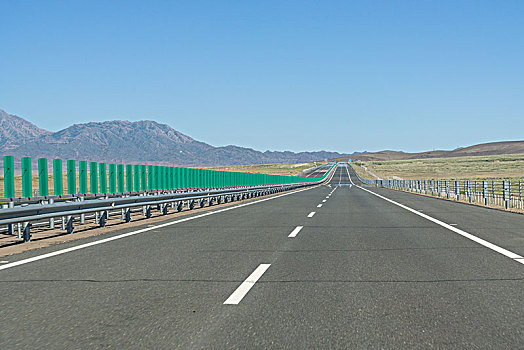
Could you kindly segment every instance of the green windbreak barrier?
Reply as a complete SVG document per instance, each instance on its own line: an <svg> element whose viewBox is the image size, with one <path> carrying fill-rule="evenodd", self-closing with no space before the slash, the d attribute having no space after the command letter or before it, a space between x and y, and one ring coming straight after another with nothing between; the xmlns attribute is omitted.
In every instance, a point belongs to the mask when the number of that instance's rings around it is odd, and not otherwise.
<svg viewBox="0 0 524 350"><path fill-rule="evenodd" d="M38 167L39 189L39 195L42 196L49 196L49 186L48 167L48 163L46 158L39 158L38 161Z"/></svg>
<svg viewBox="0 0 524 350"><path fill-rule="evenodd" d="M72 194L70 195L76 194L76 161L74 160L68 160L67 163L67 188L68 194Z"/></svg>
<svg viewBox="0 0 524 350"><path fill-rule="evenodd" d="M134 183L133 174L133 166L131 165L126 165L126 191L129 192L133 192Z"/></svg>
<svg viewBox="0 0 524 350"><path fill-rule="evenodd" d="M321 178L314 178L295 176L288 176L221 171L205 169L136 164L131 165L88 162L84 160L78 161L78 169L76 160L66 160L66 174L63 173L63 163L61 159L52 159L53 175L49 176L48 162L47 158L38 158L38 196L49 196L52 181L53 195L61 197L64 193L64 187L63 180L65 175L67 182L67 193L71 195L131 193L141 191L157 191L181 189L205 189L300 183L321 181L328 175L329 171ZM15 198L16 193L15 168L14 156L3 156L4 173L3 186L5 199ZM33 197L32 161L30 157L22 157L20 163L21 183L18 188L22 187L22 197ZM331 170L337 163L332 163Z"/></svg>
<svg viewBox="0 0 524 350"><path fill-rule="evenodd" d="M63 170L62 159L54 159L53 162L53 171L54 191L54 195L57 196L62 196L63 194Z"/></svg>
<svg viewBox="0 0 524 350"><path fill-rule="evenodd" d="M108 173L109 171L109 193L113 194L116 193L116 164L109 164Z"/></svg>
<svg viewBox="0 0 524 350"><path fill-rule="evenodd" d="M24 157L21 159L22 177L22 196L25 197L32 197L32 175L31 158L29 157Z"/></svg>
<svg viewBox="0 0 524 350"><path fill-rule="evenodd" d="M88 178L87 165L87 161L80 161L79 164L79 189L78 193L84 195L88 193Z"/></svg>
<svg viewBox="0 0 524 350"><path fill-rule="evenodd" d="M95 162L90 162L90 192L91 194L95 194L99 193L98 190L98 172L97 163Z"/></svg>
<svg viewBox="0 0 524 350"><path fill-rule="evenodd" d="M107 194L107 164L105 163L99 163L99 179L100 193L105 194Z"/></svg>

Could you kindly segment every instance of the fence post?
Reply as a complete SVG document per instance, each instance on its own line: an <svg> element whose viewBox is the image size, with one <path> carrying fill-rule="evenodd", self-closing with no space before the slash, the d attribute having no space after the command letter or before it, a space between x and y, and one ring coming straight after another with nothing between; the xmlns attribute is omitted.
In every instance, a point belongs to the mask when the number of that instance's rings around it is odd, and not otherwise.
<svg viewBox="0 0 524 350"><path fill-rule="evenodd" d="M22 193L23 191L22 197L32 197L32 175L31 158L29 157L23 157L21 158L22 182Z"/></svg>
<svg viewBox="0 0 524 350"><path fill-rule="evenodd" d="M503 180L503 198L505 209L509 209L509 199L510 185L508 180Z"/></svg>
<svg viewBox="0 0 524 350"><path fill-rule="evenodd" d="M489 204L489 192L488 194L489 188L488 181L483 181L483 191L484 203L487 207Z"/></svg>

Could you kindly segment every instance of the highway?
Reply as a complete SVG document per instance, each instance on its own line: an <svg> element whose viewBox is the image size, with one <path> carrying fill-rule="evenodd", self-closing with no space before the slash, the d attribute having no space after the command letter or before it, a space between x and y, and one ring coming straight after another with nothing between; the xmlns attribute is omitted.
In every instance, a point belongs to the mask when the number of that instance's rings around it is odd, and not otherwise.
<svg viewBox="0 0 524 350"><path fill-rule="evenodd" d="M524 226L524 216L517 214L372 187L359 183L352 169L341 164L329 184L259 199L223 209L219 207L205 215L195 211L162 224L149 224L7 257L0 265L0 349L61 349L110 348L143 349L390 348L524 348Z"/></svg>

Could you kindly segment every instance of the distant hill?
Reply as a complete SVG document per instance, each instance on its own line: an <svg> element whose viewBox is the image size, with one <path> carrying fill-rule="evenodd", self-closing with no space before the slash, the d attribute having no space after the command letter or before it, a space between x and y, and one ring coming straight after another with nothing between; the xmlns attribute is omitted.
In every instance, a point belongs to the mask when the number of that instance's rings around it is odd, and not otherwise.
<svg viewBox="0 0 524 350"><path fill-rule="evenodd" d="M524 153L524 141L503 141L501 142L495 142L479 144L448 151L444 150L439 150L416 153L410 153L388 150L376 152L365 152L357 154L353 154L352 157L354 160L367 161L403 160L416 159L439 158L474 156L498 155L509 154L520 154ZM341 160L345 158L334 158L337 160Z"/></svg>
<svg viewBox="0 0 524 350"><path fill-rule="evenodd" d="M0 109L0 149L3 152L17 147L22 144L24 140L37 138L37 137L51 134L51 132L39 128L35 125L17 116L8 114L4 111Z"/></svg>
<svg viewBox="0 0 524 350"><path fill-rule="evenodd" d="M323 151L294 153L286 151L282 152L270 151L262 152L247 148L235 146L216 147L196 140L175 130L168 125L146 120L137 122L121 121L94 122L82 124L76 124L57 132L46 131L23 119L0 110L1 119L0 150L1 155L13 155L18 159L23 156L71 159L125 163L141 163L195 166L211 166L279 163L296 163L322 160L342 156L340 153Z"/></svg>

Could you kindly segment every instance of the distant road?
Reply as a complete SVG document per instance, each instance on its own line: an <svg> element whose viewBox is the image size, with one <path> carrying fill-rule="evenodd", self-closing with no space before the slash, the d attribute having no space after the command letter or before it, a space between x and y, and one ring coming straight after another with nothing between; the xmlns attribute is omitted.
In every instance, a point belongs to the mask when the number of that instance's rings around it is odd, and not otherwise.
<svg viewBox="0 0 524 350"><path fill-rule="evenodd" d="M350 168L343 165L336 170L330 184L216 210L214 214L203 216L197 211L169 225L149 224L150 230L139 234L134 228L7 257L0 269L0 349L40 348L45 349L97 348L136 349L209 348L213 349L318 348L524 348L524 259L524 216L400 192L362 186ZM76 251L65 250L87 243L94 243ZM22 262L10 268L12 262Z"/></svg>

